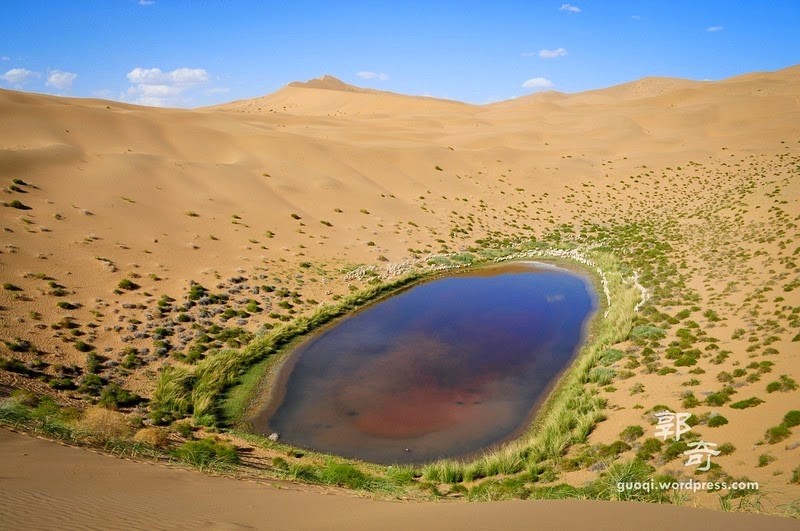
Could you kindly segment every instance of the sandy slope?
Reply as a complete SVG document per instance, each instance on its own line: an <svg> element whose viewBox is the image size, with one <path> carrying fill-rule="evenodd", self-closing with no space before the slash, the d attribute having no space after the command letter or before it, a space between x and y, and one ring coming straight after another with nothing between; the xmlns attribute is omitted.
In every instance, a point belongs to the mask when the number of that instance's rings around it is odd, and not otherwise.
<svg viewBox="0 0 800 531"><path fill-rule="evenodd" d="M156 370L170 359L155 355L151 329L167 320L154 309L163 293L182 300L191 280L231 296L230 306L239 309L255 298L264 311L222 322L217 316L189 318L252 330L273 322L279 299L258 287L284 286L300 294L299 314L363 284L341 272L357 263L382 268L426 253L460 251L492 232L538 238L562 223L675 218L682 239L671 244L702 310L713 309L725 317L720 323L692 315L733 354L720 366L704 362L705 373L693 376L685 366L672 375L642 372L603 391L609 400L609 418L590 436L591 443L611 443L625 426L644 423L641 411L661 402L679 406L689 378L698 397L719 389L718 373L745 367L754 359L774 361L774 368L755 382L735 381L741 399L756 395L766 402L757 408L724 411L731 424L704 435L735 444L737 452L720 460L727 472L759 480L781 504L798 498L788 478L799 463L797 433L779 445L760 445L760 436L797 402L798 391L766 394L765 385L784 373L800 381L800 353L786 319L800 303L797 292L780 289L798 275L795 257L800 190L796 159L800 149L800 66L776 72L757 73L713 83L653 78L581 94L542 93L485 106L359 89L330 78L292 84L271 95L199 110L154 109L109 102L0 91L0 200L20 200L29 210L0 207L0 281L19 287L19 291L0 290L0 340L28 339L42 354L12 352L0 345L0 356L46 361L45 374L52 375L58 365L84 365L87 356L74 348L75 336L51 326L67 316L79 322L85 339L110 359L105 375L147 396L152 390ZM117 366L125 348L148 349L143 368L123 372ZM190 325L170 321L175 350L187 349L195 334ZM0 382L51 392L44 383L0 370ZM113 292L122 278L133 278L140 288L130 292ZM731 338L740 326L753 336L760 350L752 352L750 337ZM594 475L580 471L564 477L577 485ZM44 276L64 286L66 295L54 296ZM765 467L754 466L764 452L777 458ZM79 304L74 311L56 307L58 300ZM779 350L779 355L763 354L764 342ZM681 308L664 305L658 310L673 315ZM33 185L11 188L15 177ZM637 347L627 343L619 348L636 355ZM680 462L661 467L682 472ZM702 503L717 506L711 496Z"/></svg>
<svg viewBox="0 0 800 531"><path fill-rule="evenodd" d="M564 529L721 529L739 530L765 528L773 530L796 529L795 522L781 518L747 514L737 514L650 504L586 501L517 501L486 503L412 503L372 501L313 490L296 490L286 485L275 486L207 476L191 471L118 460L84 450L57 445L1 429L0 434L0 512L4 515L1 527L11 529L325 529L529 529L533 528Z"/></svg>

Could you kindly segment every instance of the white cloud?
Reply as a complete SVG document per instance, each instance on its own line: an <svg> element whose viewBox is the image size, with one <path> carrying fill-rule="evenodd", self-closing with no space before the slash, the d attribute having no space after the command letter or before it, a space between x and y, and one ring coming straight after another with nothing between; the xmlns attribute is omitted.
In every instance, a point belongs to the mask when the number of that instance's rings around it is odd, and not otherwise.
<svg viewBox="0 0 800 531"><path fill-rule="evenodd" d="M563 48L558 48L553 50L543 49L538 52L538 56L542 58L548 59L562 57L568 55L567 50Z"/></svg>
<svg viewBox="0 0 800 531"><path fill-rule="evenodd" d="M130 71L126 76L130 82L136 84L156 85L160 84L164 84L180 86L190 86L204 83L209 80L209 75L207 71L203 69L180 68L169 72L164 72L158 68L145 69L138 67Z"/></svg>
<svg viewBox="0 0 800 531"><path fill-rule="evenodd" d="M126 76L132 85L127 90L124 98L139 104L155 106L163 106L176 105L182 103L182 97L185 92L193 88L208 82L210 78L208 72L204 69L181 68L165 72L158 68L145 68L137 67L129 72Z"/></svg>
<svg viewBox="0 0 800 531"><path fill-rule="evenodd" d="M707 32L716 32L721 31L723 30L723 26L717 25L713 26L711 26L706 29Z"/></svg>
<svg viewBox="0 0 800 531"><path fill-rule="evenodd" d="M384 73L379 73L368 71L360 71L355 74L359 77L363 79L376 79L381 81L385 81L389 79L388 75Z"/></svg>
<svg viewBox="0 0 800 531"><path fill-rule="evenodd" d="M524 52L520 55L523 57L529 57L536 56L537 54L537 52Z"/></svg>
<svg viewBox="0 0 800 531"><path fill-rule="evenodd" d="M572 13L580 13L581 9L579 7L571 5L572 4L562 4L560 8L558 9L561 11L566 11Z"/></svg>
<svg viewBox="0 0 800 531"><path fill-rule="evenodd" d="M522 84L522 87L525 88L538 90L550 88L554 86L551 80L541 77L537 77L529 79Z"/></svg>
<svg viewBox="0 0 800 531"><path fill-rule="evenodd" d="M0 59L2 61L10 61L11 58L8 56L2 56Z"/></svg>
<svg viewBox="0 0 800 531"><path fill-rule="evenodd" d="M641 20L641 16L637 15L633 15L632 14L631 19L638 21Z"/></svg>
<svg viewBox="0 0 800 531"><path fill-rule="evenodd" d="M15 86L20 86L33 78L39 77L39 73L22 68L15 68L8 71L4 74L0 75L0 79Z"/></svg>
<svg viewBox="0 0 800 531"><path fill-rule="evenodd" d="M58 70L51 71L47 78L46 85L57 89L64 90L71 89L74 82L78 75L75 73Z"/></svg>
<svg viewBox="0 0 800 531"><path fill-rule="evenodd" d="M147 6L155 4L155 0L139 0L138 4L142 6Z"/></svg>
<svg viewBox="0 0 800 531"><path fill-rule="evenodd" d="M91 92L91 95L96 98L107 99L113 99L113 94L114 94L111 90L107 89L99 89L101 90L96 90Z"/></svg>

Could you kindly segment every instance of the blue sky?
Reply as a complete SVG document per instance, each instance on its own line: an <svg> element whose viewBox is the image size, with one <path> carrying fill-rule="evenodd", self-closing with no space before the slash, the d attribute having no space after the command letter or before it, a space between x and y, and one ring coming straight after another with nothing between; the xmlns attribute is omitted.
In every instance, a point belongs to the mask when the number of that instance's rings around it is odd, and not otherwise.
<svg viewBox="0 0 800 531"><path fill-rule="evenodd" d="M574 0L484 1L322 1L288 0L281 2L233 0L4 0L0 6L3 22L0 38L0 87L70 96L107 98L143 104L191 107L262 95L277 90L286 83L331 74L351 84L396 92L449 98L484 104L547 89L571 92L603 87L653 75L715 80L756 70L774 70L800 63L800 0L764 2L700 0L628 1Z"/></svg>

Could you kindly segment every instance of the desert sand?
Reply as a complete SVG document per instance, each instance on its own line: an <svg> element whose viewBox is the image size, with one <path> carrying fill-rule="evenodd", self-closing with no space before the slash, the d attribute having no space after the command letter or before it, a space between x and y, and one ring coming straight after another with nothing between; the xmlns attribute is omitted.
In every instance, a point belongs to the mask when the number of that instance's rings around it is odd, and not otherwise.
<svg viewBox="0 0 800 531"><path fill-rule="evenodd" d="M89 348L103 356L101 377L150 398L161 366L180 365L200 334L191 325L239 327L254 334L367 285L372 277L388 280L437 254L464 252L487 238L583 242L599 227L617 227L604 238L634 270L651 251L662 254L642 282L649 291L650 322L660 319L668 334L657 347L630 340L614 346L626 356L614 361L615 379L597 390L606 399L605 418L588 437L587 446L612 444L626 426L643 425L646 433L617 456L632 459L652 430L645 415L659 403L703 417L696 430L705 440L734 445L735 451L714 458L729 477L758 481L769 511L789 515L799 487L790 480L800 464L800 428L772 444L763 438L799 402L800 391L785 382L800 380L798 253L800 206L800 66L779 71L754 73L713 83L654 77L580 94L545 92L484 106L356 88L330 77L295 83L263 97L194 110L144 108L116 102L0 91L0 167L2 240L0 247L0 357L20 360L36 377L0 369L0 383L53 396L62 403L80 407L93 399L84 392L53 389L53 379L84 378ZM343 525L354 509L367 527L380 516L393 524L428 517L447 527L481 518L545 521L565 512L569 518L628 518L631 524L655 517L690 518L672 507L620 506L594 502L404 505L274 489L116 460L3 433L2 488L30 500L9 520L22 526L83 508L87 524L102 513L98 504L120 504L120 499L88 495L108 491L106 473L126 478L129 525L180 520L198 525L264 525L270 507L280 507L282 522ZM219 311L160 311L157 303L164 294L184 303L191 281L229 297ZM85 496L66 483L50 482L51 494L36 496L48 468L66 478L79 473L71 462L82 459L88 464ZM188 509L194 497L213 491L226 504L207 520ZM599 469L580 466L558 471L558 481L579 485L596 477ZM693 365L678 365L667 354L670 341L695 349ZM650 461L657 471L689 474L680 459L660 455ZM718 509L717 494L699 495L691 503ZM158 502L170 481L181 489L180 498ZM737 394L718 404L708 397L727 386ZM712 514L727 526L743 525L744 517ZM563 455L578 462L586 446L573 445ZM168 348L154 344L162 327L169 328ZM719 413L729 422L713 429L704 424ZM9 458L19 451L41 454L43 460ZM751 407L731 408L730 403L758 398ZM324 511L303 511L312 498ZM121 288L124 278L137 287Z"/></svg>
<svg viewBox="0 0 800 531"><path fill-rule="evenodd" d="M300 489L292 484L261 484L205 475L189 470L121 460L85 450L58 445L0 429L0 508L4 517L3 528L18 529L376 529L437 528L442 529L529 529L533 527L569 529L751 529L759 527L776 530L797 528L794 521L762 515L738 514L653 504L593 501L514 501L483 503L410 503L367 500L337 492L326 492L320 489Z"/></svg>

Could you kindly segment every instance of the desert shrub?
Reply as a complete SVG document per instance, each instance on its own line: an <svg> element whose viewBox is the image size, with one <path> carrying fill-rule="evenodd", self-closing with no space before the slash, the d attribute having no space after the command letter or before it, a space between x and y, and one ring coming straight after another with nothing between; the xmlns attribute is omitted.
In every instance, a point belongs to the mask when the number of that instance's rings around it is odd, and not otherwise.
<svg viewBox="0 0 800 531"><path fill-rule="evenodd" d="M3 204L4 206L13 208L21 210L31 210L31 207L26 205L20 201L16 199L6 203L4 202Z"/></svg>
<svg viewBox="0 0 800 531"><path fill-rule="evenodd" d="M87 353L91 351L95 348L94 346L81 340L78 340L74 345L74 346L78 351L82 352Z"/></svg>
<svg viewBox="0 0 800 531"><path fill-rule="evenodd" d="M410 466L391 466L386 472L387 478L393 483L401 485L408 485L413 483L416 474L414 468Z"/></svg>
<svg viewBox="0 0 800 531"><path fill-rule="evenodd" d="M103 358L94 352L88 352L86 359L86 368L87 372L96 374L100 372L101 368L101 363L106 358ZM86 345L91 351L91 346L84 343L83 345ZM76 348L80 349L76 344Z"/></svg>
<svg viewBox="0 0 800 531"><path fill-rule="evenodd" d="M734 445L728 442L722 444L718 447L718 451L720 451L720 455L726 456L732 454L736 449Z"/></svg>
<svg viewBox="0 0 800 531"><path fill-rule="evenodd" d="M7 348L13 352L27 352L31 351L33 346L29 341L21 339L17 337L14 341L3 341Z"/></svg>
<svg viewBox="0 0 800 531"><path fill-rule="evenodd" d="M642 501L650 499L654 493L643 490L627 489L619 490L618 485L628 483L647 484L654 469L639 459L635 459L627 462L614 464L587 488L589 492L599 499L618 500L638 500Z"/></svg>
<svg viewBox="0 0 800 531"><path fill-rule="evenodd" d="M21 374L28 375L32 375L33 373L25 364L24 362L16 358L8 358L0 357L0 369Z"/></svg>
<svg viewBox="0 0 800 531"><path fill-rule="evenodd" d="M771 444L775 444L787 438L791 435L791 430L785 425L782 424L775 427L766 430L765 435L765 439L767 443Z"/></svg>
<svg viewBox="0 0 800 531"><path fill-rule="evenodd" d="M660 328L648 325L640 325L632 328L628 336L632 339L662 339L666 336L666 332Z"/></svg>
<svg viewBox="0 0 800 531"><path fill-rule="evenodd" d="M607 367L624 357L624 353L617 349L609 349L604 352L599 361L600 364Z"/></svg>
<svg viewBox="0 0 800 531"><path fill-rule="evenodd" d="M696 407L700 404L699 400L695 397L694 392L688 391L683 394L682 403L683 408L692 408Z"/></svg>
<svg viewBox="0 0 800 531"><path fill-rule="evenodd" d="M194 376L185 369L167 366L163 369L157 381L151 405L152 409L151 417L158 423L167 422L175 418L181 418L192 410L191 395L195 380Z"/></svg>
<svg viewBox="0 0 800 531"><path fill-rule="evenodd" d="M100 442L105 442L116 439L123 439L129 436L131 430L127 423L123 414L98 406L88 407L77 424L78 429L86 436Z"/></svg>
<svg viewBox="0 0 800 531"><path fill-rule="evenodd" d="M708 427L719 427L728 424L728 420L724 416L720 415L716 415L711 417L710 417L707 423Z"/></svg>
<svg viewBox="0 0 800 531"><path fill-rule="evenodd" d="M768 454L761 454L758 459L757 467L764 467L771 463L775 461L776 459L775 457Z"/></svg>
<svg viewBox="0 0 800 531"><path fill-rule="evenodd" d="M144 364L144 362L138 355L136 349L130 347L124 351L124 356L120 365L124 368L129 369L133 369L138 367Z"/></svg>
<svg viewBox="0 0 800 531"><path fill-rule="evenodd" d="M83 376L80 384L78 387L78 391L82 393L94 396L98 396L107 382L103 378L96 374L89 373Z"/></svg>
<svg viewBox="0 0 800 531"><path fill-rule="evenodd" d="M790 410L784 417L782 424L789 428L794 427L800 425L800 410Z"/></svg>
<svg viewBox="0 0 800 531"><path fill-rule="evenodd" d="M736 402L730 405L731 408L736 409L744 409L754 407L764 402L757 397L751 397L751 398L744 400Z"/></svg>
<svg viewBox="0 0 800 531"><path fill-rule="evenodd" d="M71 378L67 377L61 377L59 378L53 378L49 379L48 384L49 387L55 390L72 390L77 387L75 383Z"/></svg>
<svg viewBox="0 0 800 531"><path fill-rule="evenodd" d="M207 437L199 440L189 441L184 443L173 452L175 456L184 461L195 466L202 468L235 464L239 462L239 457L235 447L231 444L211 437Z"/></svg>
<svg viewBox="0 0 800 531"><path fill-rule="evenodd" d="M792 391L798 389L798 384L794 379L784 373L783 375L780 375L779 380L769 383L767 387L767 392L770 393L778 391L785 392Z"/></svg>
<svg viewBox="0 0 800 531"><path fill-rule="evenodd" d="M146 427L137 431L134 436L134 441L158 448L166 446L168 439L168 433L165 429L158 427Z"/></svg>
<svg viewBox="0 0 800 531"><path fill-rule="evenodd" d="M706 398L706 404L710 406L721 406L730 401L730 397L735 391L730 387L725 387L723 390L709 394Z"/></svg>
<svg viewBox="0 0 800 531"><path fill-rule="evenodd" d="M205 287L197 283L192 282L190 285L190 288L188 296L189 300L196 301L207 295L208 291Z"/></svg>
<svg viewBox="0 0 800 531"><path fill-rule="evenodd" d="M171 427L174 431L183 437L187 439L191 438L193 433L193 428L191 422L187 420L174 422Z"/></svg>
<svg viewBox="0 0 800 531"><path fill-rule="evenodd" d="M126 278L119 281L118 286L119 289L127 290L129 291L138 289L140 286L129 279Z"/></svg>
<svg viewBox="0 0 800 531"><path fill-rule="evenodd" d="M615 373L613 369L602 367L596 367L589 372L588 377L588 382L595 383L599 386L605 386L611 383L614 377Z"/></svg>
<svg viewBox="0 0 800 531"><path fill-rule="evenodd" d="M370 482L370 477L361 471L351 465L337 463L330 461L326 465L319 473L319 477L322 482L327 484L354 489L364 489L368 487Z"/></svg>
<svg viewBox="0 0 800 531"><path fill-rule="evenodd" d="M98 404L110 409L117 409L121 407L131 407L140 403L143 399L139 395L122 388L117 383L110 383L103 388Z"/></svg>
<svg viewBox="0 0 800 531"><path fill-rule="evenodd" d="M631 442L644 435L644 430L641 426L637 425L632 425L627 427L619 433L621 439L628 442Z"/></svg>
<svg viewBox="0 0 800 531"><path fill-rule="evenodd" d="M21 401L14 398L8 398L0 400L0 422L13 425L28 422L31 418L30 408L21 402Z"/></svg>
<svg viewBox="0 0 800 531"><path fill-rule="evenodd" d="M682 441L670 441L664 449L662 454L667 462L676 458L689 448L686 442Z"/></svg>
<svg viewBox="0 0 800 531"><path fill-rule="evenodd" d="M641 446L638 450L636 455L639 460L645 461L651 459L654 455L656 453L660 451L663 445L662 441L656 438L648 438L643 442Z"/></svg>

